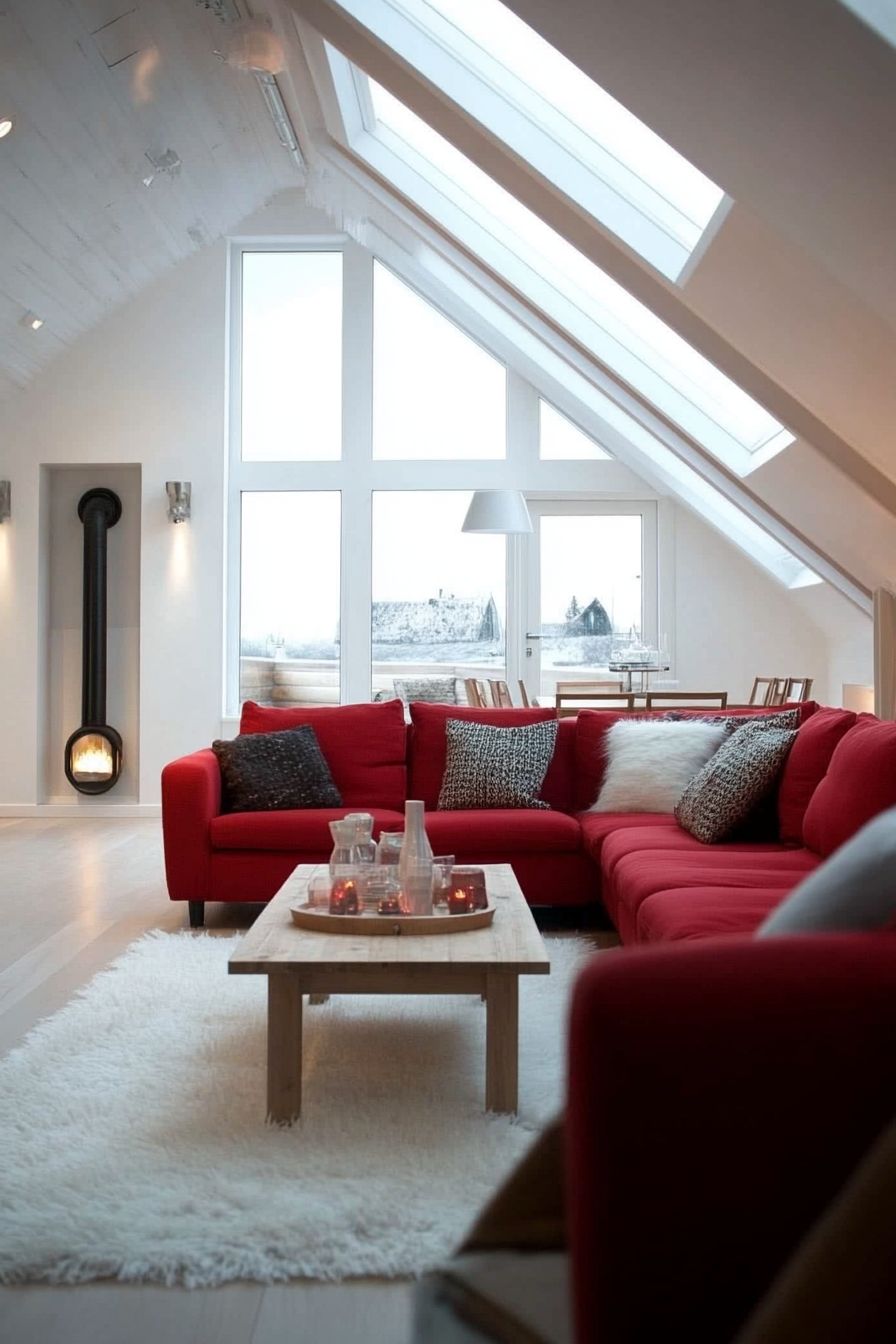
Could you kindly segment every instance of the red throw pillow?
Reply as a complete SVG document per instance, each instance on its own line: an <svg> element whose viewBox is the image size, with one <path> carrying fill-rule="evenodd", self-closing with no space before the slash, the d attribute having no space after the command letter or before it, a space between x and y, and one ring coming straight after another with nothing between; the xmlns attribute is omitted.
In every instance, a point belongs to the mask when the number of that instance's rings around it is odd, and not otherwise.
<svg viewBox="0 0 896 1344"><path fill-rule="evenodd" d="M779 788L777 805L779 838L783 841L801 844L803 840L803 824L806 811L817 787L824 777L835 749L840 741L856 722L856 715L853 711L836 708L821 708L801 724L785 765Z"/></svg>
<svg viewBox="0 0 896 1344"><path fill-rule="evenodd" d="M803 841L806 846L826 858L877 814L896 805L896 722L878 720L874 715L858 714L856 724L849 729L834 749L827 772L815 790L806 811L803 824Z"/></svg>
<svg viewBox="0 0 896 1344"><path fill-rule="evenodd" d="M314 707L267 707L248 700L242 706L240 734L267 733L306 724L312 724L322 752L347 809L360 806L402 811L407 796L406 775L407 730L402 703L398 698L383 702Z"/></svg>
<svg viewBox="0 0 896 1344"><path fill-rule="evenodd" d="M408 796L415 799L421 799L429 810L436 810L446 764L447 744L445 723L449 718L459 719L502 727L515 727L547 721L556 717L556 710L552 708L481 708L411 702L410 711L413 728L409 767Z"/></svg>

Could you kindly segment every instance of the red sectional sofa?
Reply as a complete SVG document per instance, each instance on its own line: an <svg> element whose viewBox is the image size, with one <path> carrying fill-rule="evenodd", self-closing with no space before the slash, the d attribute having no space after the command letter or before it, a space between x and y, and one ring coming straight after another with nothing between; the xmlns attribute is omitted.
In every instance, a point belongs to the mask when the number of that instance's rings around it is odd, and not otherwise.
<svg viewBox="0 0 896 1344"><path fill-rule="evenodd" d="M570 1250L576 1340L632 1344L671 1340L710 1344L743 1339L739 1331L896 1113L896 932L711 938L616 951L589 961L576 983L570 1020L565 1148L567 1230ZM864 1282L850 1256L830 1276L828 1300L839 1303L821 1329L791 1312L773 1330L749 1335L750 1342L863 1344L894 1338L892 1285L884 1295L889 1329L879 1319L884 1284L891 1283L890 1206L885 1217L884 1193L863 1228L863 1262L872 1267ZM877 1268L882 1287L877 1301L864 1305L859 1296Z"/></svg>
<svg viewBox="0 0 896 1344"><path fill-rule="evenodd" d="M510 727L555 717L551 709L484 709L415 703L407 726L400 700L382 703L301 709L264 708L248 701L243 707L240 733L268 732L311 722L344 802L341 809L223 813L219 764L209 748L167 764L162 774L162 812L167 881L171 899L190 902L191 923L202 924L205 901L269 901L299 862L325 862L332 848L328 822L350 810L366 809L375 816L375 832L402 828L405 798L423 798L428 832L434 853L453 853L459 863L509 862L532 905L581 906L602 900L624 943L657 942L752 931L798 882L874 814L896 803L896 725L841 709L820 709L813 701L799 706L801 725L782 774L768 838L746 838L709 847L685 832L665 813L590 813L603 778L605 733L622 715L613 711L587 710L559 721L556 748L540 794L551 810L436 811L446 756L446 719L461 718Z"/></svg>

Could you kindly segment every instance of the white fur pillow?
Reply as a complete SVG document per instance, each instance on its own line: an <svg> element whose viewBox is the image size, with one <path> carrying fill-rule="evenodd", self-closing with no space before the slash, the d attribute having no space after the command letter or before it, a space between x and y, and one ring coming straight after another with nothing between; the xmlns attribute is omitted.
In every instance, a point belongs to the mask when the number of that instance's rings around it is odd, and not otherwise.
<svg viewBox="0 0 896 1344"><path fill-rule="evenodd" d="M620 720L609 729L605 738L607 761L605 777L597 799L589 810L595 812L672 812L686 786L712 756L727 736L726 726L707 722L675 721Z"/></svg>

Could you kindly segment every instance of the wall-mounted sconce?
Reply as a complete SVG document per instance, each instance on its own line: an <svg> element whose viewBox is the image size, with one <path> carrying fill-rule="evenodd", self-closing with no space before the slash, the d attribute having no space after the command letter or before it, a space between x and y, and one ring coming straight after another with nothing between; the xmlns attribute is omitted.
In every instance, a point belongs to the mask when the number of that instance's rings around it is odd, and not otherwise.
<svg viewBox="0 0 896 1344"><path fill-rule="evenodd" d="M0 524L9 521L11 517L11 482L8 480L0 480Z"/></svg>
<svg viewBox="0 0 896 1344"><path fill-rule="evenodd" d="M167 515L170 522L179 523L191 519L191 483L182 481L170 481L165 483L169 503Z"/></svg>

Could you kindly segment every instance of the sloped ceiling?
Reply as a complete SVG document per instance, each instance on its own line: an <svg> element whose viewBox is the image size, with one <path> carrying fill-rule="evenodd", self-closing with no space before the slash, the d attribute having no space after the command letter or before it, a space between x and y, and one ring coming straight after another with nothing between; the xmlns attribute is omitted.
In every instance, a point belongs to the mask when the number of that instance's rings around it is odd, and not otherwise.
<svg viewBox="0 0 896 1344"><path fill-rule="evenodd" d="M15 117L14 132L0 142L0 400L6 399L109 311L194 251L208 244L281 190L303 180L297 164L283 148L254 77L229 67L214 51L224 45L238 11L231 5L207 8L187 0L6 0L0 11L0 114ZM39 332L20 324L29 311L44 319Z"/></svg>
<svg viewBox="0 0 896 1344"><path fill-rule="evenodd" d="M896 532L896 458L891 429L896 411L896 283L890 222L896 217L893 127L896 108L896 54L834 0L754 0L750 6L707 6L704 0L627 0L625 5L574 0L506 0L520 15L733 195L735 207L683 288L660 296L677 325L711 358L727 352L804 414L809 436L730 491L787 522L867 591L892 577ZM103 316L186 256L216 239L286 188L302 185L303 173L281 144L254 78L220 59L235 19L267 15L285 46L287 69L278 81L302 150L312 167L326 136L293 17L321 13L322 0L180 0L7 0L0 15L0 115L12 111L17 127L0 148L0 401L11 396ZM45 319L37 333L21 324L29 310ZM155 167L170 149L181 163L173 171ZM619 249L620 268L632 260Z"/></svg>

